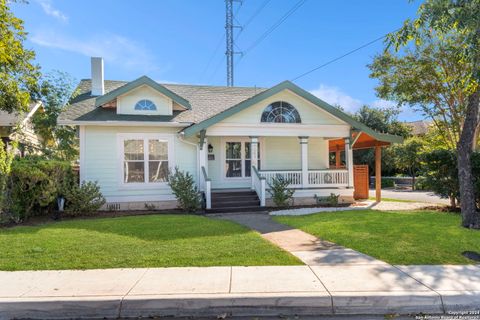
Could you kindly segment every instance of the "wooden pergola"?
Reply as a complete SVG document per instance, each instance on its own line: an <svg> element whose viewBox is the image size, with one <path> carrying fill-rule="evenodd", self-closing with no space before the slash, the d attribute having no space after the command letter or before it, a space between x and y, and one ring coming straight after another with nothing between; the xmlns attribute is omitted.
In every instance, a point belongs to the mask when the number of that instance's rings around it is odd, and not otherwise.
<svg viewBox="0 0 480 320"><path fill-rule="evenodd" d="M381 161L382 147L387 147L394 143L400 143L404 141L402 137L377 132L371 129L363 128L368 130L360 131L354 131L351 133L349 146L354 150L374 148L375 150L375 179L376 201L381 202ZM329 140L329 152L335 152L336 167L341 167L341 157L340 153L345 150L345 139L335 139Z"/></svg>

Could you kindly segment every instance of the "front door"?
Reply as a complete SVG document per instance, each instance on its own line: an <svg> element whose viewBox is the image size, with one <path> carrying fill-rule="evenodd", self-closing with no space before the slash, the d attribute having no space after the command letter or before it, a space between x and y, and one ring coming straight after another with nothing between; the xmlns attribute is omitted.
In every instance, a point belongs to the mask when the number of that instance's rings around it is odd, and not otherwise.
<svg viewBox="0 0 480 320"><path fill-rule="evenodd" d="M240 180L249 179L251 176L251 168L250 147L251 143L245 139L238 138L234 138L225 141L224 148L224 166L223 175L225 179L235 179ZM258 149L260 150L260 144Z"/></svg>

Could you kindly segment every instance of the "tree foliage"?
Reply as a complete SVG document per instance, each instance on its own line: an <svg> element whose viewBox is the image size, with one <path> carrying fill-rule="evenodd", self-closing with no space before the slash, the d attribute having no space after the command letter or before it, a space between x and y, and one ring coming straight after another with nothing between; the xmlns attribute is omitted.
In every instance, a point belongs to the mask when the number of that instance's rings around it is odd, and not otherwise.
<svg viewBox="0 0 480 320"><path fill-rule="evenodd" d="M352 116L357 120L377 131L406 137L410 136L411 129L398 120L399 109L395 107L375 108L364 105ZM375 156L373 148L354 151L354 163L368 164L370 172L374 172L375 162ZM398 171L396 165L395 167L394 155L389 148L385 148L382 153L382 172L385 174L394 174Z"/></svg>
<svg viewBox="0 0 480 320"><path fill-rule="evenodd" d="M42 77L39 86L40 89L36 99L42 101L44 108L44 112L37 112L33 119L35 129L43 139L42 145L44 154L48 157L58 159L71 161L77 158L78 154L78 144L75 127L65 126L57 126L57 119L59 115L68 105L69 99L75 95L74 89L75 85L74 79L65 72L55 71Z"/></svg>
<svg viewBox="0 0 480 320"><path fill-rule="evenodd" d="M4 143L2 139L0 139L0 217L2 213L6 204L5 202L7 198L7 185L11 170L12 162L14 158L17 145L14 141L8 148Z"/></svg>
<svg viewBox="0 0 480 320"><path fill-rule="evenodd" d="M450 36L439 38L431 38L424 35L421 42L412 48L407 48L400 56L387 51L375 57L373 63L369 65L371 72L371 77L377 78L380 82L376 89L377 95L381 98L397 102L401 106L407 105L431 119L440 137L449 148L456 148L465 118L469 95L476 90L477 84L471 73L472 69L470 62L463 60L459 60L455 50L460 45L458 37Z"/></svg>
<svg viewBox="0 0 480 320"><path fill-rule="evenodd" d="M39 76L39 67L34 64L35 52L24 48L24 43L27 33L25 32L22 20L14 16L9 6L12 1L0 0L0 109L9 112L26 112L30 101L31 93L37 91L37 80Z"/></svg>
<svg viewBox="0 0 480 320"><path fill-rule="evenodd" d="M420 171L421 167L421 154L425 145L424 140L418 137L410 137L401 144L393 145L391 151L394 155L395 166L399 169L403 170L409 174L412 178L412 190L416 189L415 188L415 179Z"/></svg>
<svg viewBox="0 0 480 320"><path fill-rule="evenodd" d="M395 50L395 54L399 55L399 49L405 49L413 40L413 45L422 52L429 47L429 43L439 43L441 48L445 48L449 58L446 62L454 65L463 63L466 73L455 74L445 73L446 92L444 87L433 87L429 89L433 92L458 94L457 85L461 88L465 88L466 102L464 109L464 117L456 129L444 119L446 128L451 128L458 131L457 156L459 185L463 227L480 228L480 214L477 210L475 198L474 179L472 164L472 157L479 124L480 102L480 33L480 0L425 0L418 10L417 18L413 20L406 20L403 27L398 31L389 35L387 50L392 46ZM423 69L422 75L413 78L419 89L425 88L423 78L429 69ZM438 55L434 55L438 61L438 67L430 71L435 72L440 68L446 68L442 65L443 60L438 60ZM440 103L433 101L435 113L442 114L439 107ZM459 105L454 111L460 114L463 106ZM410 70L414 75L417 70Z"/></svg>

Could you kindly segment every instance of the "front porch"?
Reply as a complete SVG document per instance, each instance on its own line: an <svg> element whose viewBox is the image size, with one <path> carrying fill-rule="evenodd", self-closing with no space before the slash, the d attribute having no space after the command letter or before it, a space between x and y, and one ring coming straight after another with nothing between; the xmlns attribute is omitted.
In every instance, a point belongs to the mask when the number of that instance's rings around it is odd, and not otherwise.
<svg viewBox="0 0 480 320"><path fill-rule="evenodd" d="M204 192L206 205L206 209L212 209L212 188L216 191L239 189L254 191L258 197L259 205L263 207L272 205L268 200L270 196L268 189L275 177L281 177L290 182L289 188L295 189L294 197L298 200L295 204L315 204L315 196L327 196L332 193L340 194L345 202L353 202L353 155L348 138L344 146L345 150L344 162L338 168L330 165L329 152L329 141L332 137L306 136L297 137L289 136L280 137L276 136L204 136L199 148L199 160L201 174L199 184L200 190ZM299 198L307 199L311 202L304 202Z"/></svg>

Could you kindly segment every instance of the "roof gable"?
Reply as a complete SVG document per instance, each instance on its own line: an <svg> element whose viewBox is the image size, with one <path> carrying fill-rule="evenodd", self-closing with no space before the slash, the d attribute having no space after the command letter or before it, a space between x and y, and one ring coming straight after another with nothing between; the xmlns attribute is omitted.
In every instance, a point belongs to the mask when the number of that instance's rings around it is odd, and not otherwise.
<svg viewBox="0 0 480 320"><path fill-rule="evenodd" d="M284 81L277 85L235 105L227 110L223 111L208 119L193 125L183 130L185 136L191 136L203 130L205 130L212 125L249 107L275 94L287 89L310 102L321 109L349 124L356 130L362 131L375 138L381 141L385 141L395 143L399 143L403 141L402 137L387 134L379 133L359 122L337 108L330 105L312 94L289 81Z"/></svg>
<svg viewBox="0 0 480 320"><path fill-rule="evenodd" d="M191 108L189 101L180 96L168 89L164 86L156 82L147 76L143 76L135 80L127 83L119 88L115 89L104 95L97 97L95 101L95 107L100 106L113 100L119 96L127 93L141 86L146 85L154 89L164 95L168 97L178 104L188 109L192 109Z"/></svg>

